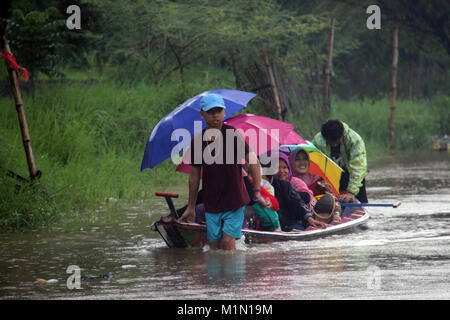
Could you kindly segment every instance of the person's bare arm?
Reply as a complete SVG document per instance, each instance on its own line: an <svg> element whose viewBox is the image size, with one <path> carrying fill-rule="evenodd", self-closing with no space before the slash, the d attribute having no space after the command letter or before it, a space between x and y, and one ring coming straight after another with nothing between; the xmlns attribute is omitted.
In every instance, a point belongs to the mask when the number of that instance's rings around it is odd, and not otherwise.
<svg viewBox="0 0 450 320"><path fill-rule="evenodd" d="M188 204L186 210L178 220L178 221L183 222L193 222L195 219L195 208L201 176L201 166L191 166L191 170L188 182L189 184L189 195Z"/></svg>
<svg viewBox="0 0 450 320"><path fill-rule="evenodd" d="M253 151L249 151L246 155L247 168L252 179L253 189L255 190L253 196L258 199L261 195L259 189L260 191L261 185L261 179L260 164L258 159L256 155Z"/></svg>

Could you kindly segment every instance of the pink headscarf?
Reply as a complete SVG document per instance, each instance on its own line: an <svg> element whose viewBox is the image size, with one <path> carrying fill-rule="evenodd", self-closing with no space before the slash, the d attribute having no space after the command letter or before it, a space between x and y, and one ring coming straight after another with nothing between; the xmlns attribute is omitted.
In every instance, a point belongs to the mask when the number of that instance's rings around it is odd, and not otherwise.
<svg viewBox="0 0 450 320"><path fill-rule="evenodd" d="M302 152L305 153L309 163L310 161L309 155L307 151L301 148L299 148L294 150L289 154L289 163L292 169L293 175L295 177L299 178L305 182L307 186L311 186L313 183L317 182L320 178L320 176L315 175L308 172L308 173L304 174L300 174L295 172L295 168L296 156L298 152Z"/></svg>
<svg viewBox="0 0 450 320"><path fill-rule="evenodd" d="M312 201L313 197L313 193L308 187L306 183L301 179L292 175L292 172L288 157L288 156L283 153L284 152L279 152L279 159L284 160L286 163L288 167L289 171L289 176L287 180L288 181L289 181L296 191L301 192L305 192L309 194Z"/></svg>

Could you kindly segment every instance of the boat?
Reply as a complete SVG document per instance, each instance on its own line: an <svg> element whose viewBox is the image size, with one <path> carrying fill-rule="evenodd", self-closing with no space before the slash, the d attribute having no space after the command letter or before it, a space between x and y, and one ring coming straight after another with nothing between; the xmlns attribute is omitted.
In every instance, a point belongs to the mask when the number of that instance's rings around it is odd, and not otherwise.
<svg viewBox="0 0 450 320"><path fill-rule="evenodd" d="M354 206L343 211L340 223L332 224L327 224L326 228L321 229L310 226L303 231L290 232L276 231L263 231L246 228L241 229L246 244L252 244L276 242L287 241L306 241L337 234L349 232L359 227L363 227L368 221L370 217L369 213L365 207L361 206ZM179 248L196 247L200 248L204 246L208 243L206 237L206 225L196 223L178 222L174 217L162 217L151 225L152 230L158 233L160 236L170 248Z"/></svg>

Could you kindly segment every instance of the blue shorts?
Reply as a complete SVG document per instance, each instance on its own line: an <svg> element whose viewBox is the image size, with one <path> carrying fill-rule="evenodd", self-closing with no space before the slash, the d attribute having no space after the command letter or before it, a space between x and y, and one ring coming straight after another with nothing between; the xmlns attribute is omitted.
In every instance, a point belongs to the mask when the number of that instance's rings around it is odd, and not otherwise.
<svg viewBox="0 0 450 320"><path fill-rule="evenodd" d="M224 232L228 235L236 239L240 239L242 235L242 225L244 218L245 205L243 207L236 209L236 210L218 213L205 213L206 219L207 235L207 239L211 242L216 242L221 240L223 235L221 234Z"/></svg>

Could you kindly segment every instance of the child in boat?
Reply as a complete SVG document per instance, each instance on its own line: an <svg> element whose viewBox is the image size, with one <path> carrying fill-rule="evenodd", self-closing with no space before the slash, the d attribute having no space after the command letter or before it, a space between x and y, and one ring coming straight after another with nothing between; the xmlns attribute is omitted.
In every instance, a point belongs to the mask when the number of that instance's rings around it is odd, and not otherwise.
<svg viewBox="0 0 450 320"><path fill-rule="evenodd" d="M299 148L290 152L289 157L289 163L292 169L293 176L298 178L302 180L313 193L314 196L320 195L328 192L332 192L331 186L321 177L317 175L309 173L310 163L309 153L305 149Z"/></svg>
<svg viewBox="0 0 450 320"><path fill-rule="evenodd" d="M260 188L261 195L261 199L257 201L250 201L250 206L257 202L262 207L271 209L277 211L278 209L278 202L275 196L273 187L267 179L265 179L262 173L262 170L260 170L261 181ZM251 176L247 172L244 165L243 168L243 173L245 185L250 197L253 191L253 180Z"/></svg>
<svg viewBox="0 0 450 320"><path fill-rule="evenodd" d="M277 173L274 175L281 180L285 180L291 183L297 192L299 192L301 197L311 210L311 202L313 198L313 193L308 187L302 179L293 176L289 162L288 156L283 153L284 152L279 152L279 165Z"/></svg>
<svg viewBox="0 0 450 320"><path fill-rule="evenodd" d="M275 196L275 192L274 188L270 183L267 178L267 177L262 174L262 169L261 171L261 186L267 190L272 196Z"/></svg>
<svg viewBox="0 0 450 320"><path fill-rule="evenodd" d="M191 169L189 179L189 196L187 208L179 220L180 222L187 221L193 221L195 217L195 206L200 182L202 178L203 199L205 210L207 236L211 249L235 250L236 246L236 239L240 239L242 235L242 226L244 218L245 206L251 201L245 187L242 172L242 159L238 159L239 150L245 149L245 157L249 171L253 177L254 192L252 200L257 201L261 200L259 160L240 134L232 127L223 123L226 108L223 98L217 94L207 94L200 100L201 116L206 121L206 128L199 134L192 139L190 147L191 157ZM232 163L226 163L230 161L226 155L232 152L234 156ZM234 134L232 139L227 139L226 135Z"/></svg>
<svg viewBox="0 0 450 320"><path fill-rule="evenodd" d="M272 185L261 175L261 195L263 199L258 202L253 202L253 201L249 203L250 210L256 219L256 225L252 226L255 230L272 231L281 231L278 213L275 211L279 210L279 204L277 199L274 195L274 189ZM244 179L248 192L251 194L253 191L252 179L247 174L245 170L243 172L245 176Z"/></svg>
<svg viewBox="0 0 450 320"><path fill-rule="evenodd" d="M340 204L335 196L331 193L326 193L321 195L314 197L313 202L313 206L312 211L316 220L326 223L337 224L341 223L340 213L341 215L341 209Z"/></svg>

